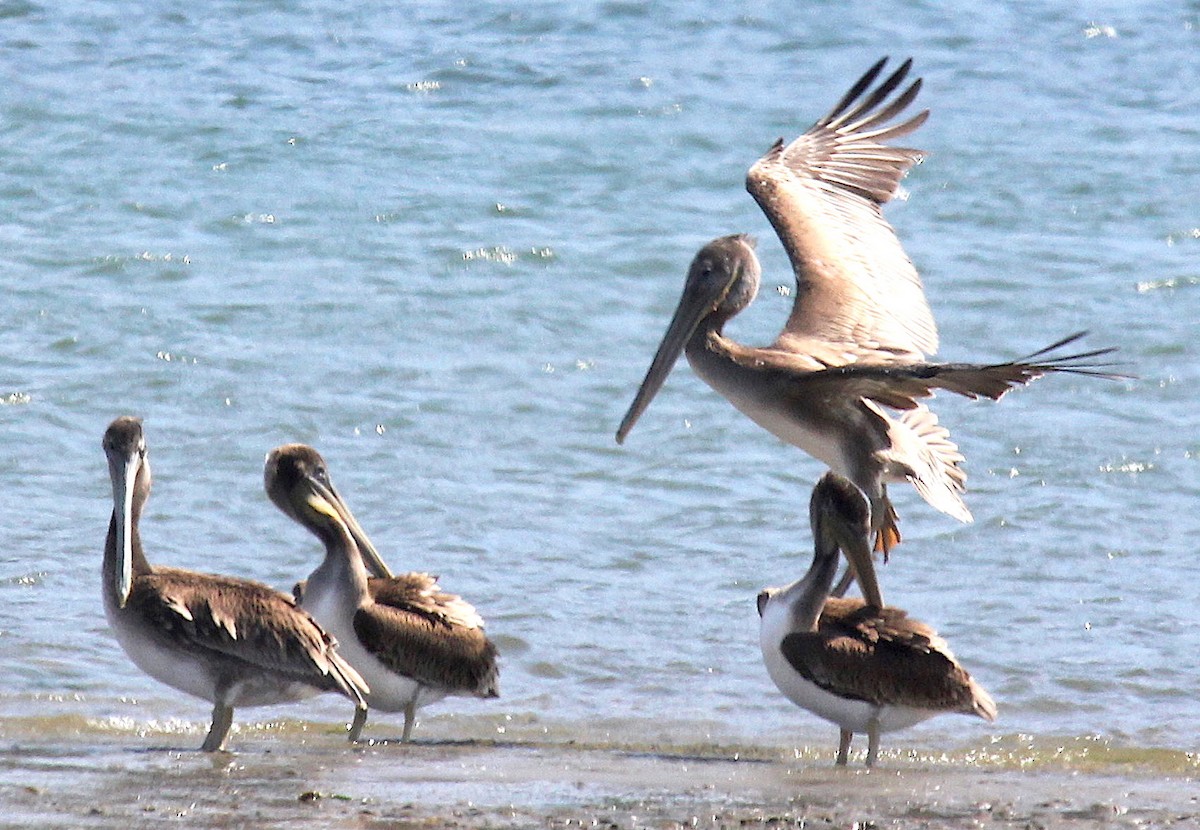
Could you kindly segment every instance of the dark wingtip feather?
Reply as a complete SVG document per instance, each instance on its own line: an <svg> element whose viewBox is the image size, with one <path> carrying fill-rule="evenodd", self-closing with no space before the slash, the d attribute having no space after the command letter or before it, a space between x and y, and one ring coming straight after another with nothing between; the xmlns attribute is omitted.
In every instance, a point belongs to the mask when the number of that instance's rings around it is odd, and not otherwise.
<svg viewBox="0 0 1200 830"><path fill-rule="evenodd" d="M1010 363L1027 365L1031 368L1045 372L1056 372L1090 376L1113 380L1127 380L1137 378L1135 376L1112 370L1120 368L1120 364L1110 361L1095 361L1095 358L1116 354L1118 347L1105 347L1063 355L1051 355L1056 351L1080 340L1088 334L1086 329L1067 336L1052 344Z"/></svg>
<svg viewBox="0 0 1200 830"><path fill-rule="evenodd" d="M818 123L825 124L837 119L874 81L890 58L885 55L869 68L823 119Z"/></svg>

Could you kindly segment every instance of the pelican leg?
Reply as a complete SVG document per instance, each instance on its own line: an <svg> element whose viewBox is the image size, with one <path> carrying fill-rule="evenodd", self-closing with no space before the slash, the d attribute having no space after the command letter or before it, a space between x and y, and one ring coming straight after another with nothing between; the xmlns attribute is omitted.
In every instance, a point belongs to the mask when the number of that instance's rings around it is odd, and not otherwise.
<svg viewBox="0 0 1200 830"><path fill-rule="evenodd" d="M866 762L866 767L873 767L877 760L879 748L879 734L880 736L879 722L877 717L872 717L868 724L868 752Z"/></svg>
<svg viewBox="0 0 1200 830"><path fill-rule="evenodd" d="M214 704L210 729L201 747L201 751L208 752L224 751L226 738L231 727L233 718L233 708L219 701Z"/></svg>
<svg viewBox="0 0 1200 830"><path fill-rule="evenodd" d="M840 739L838 753L836 758L835 765L840 766L846 766L848 762L848 754L853 734L850 730L840 729Z"/></svg>
<svg viewBox="0 0 1200 830"><path fill-rule="evenodd" d="M349 730L349 740L352 744L358 742L363 728L367 720L368 713L368 709L365 705L356 707L352 723Z"/></svg>
<svg viewBox="0 0 1200 830"><path fill-rule="evenodd" d="M408 743L411 739L411 735L416 716L416 699L409 701L404 710L405 719L402 737L402 742Z"/></svg>

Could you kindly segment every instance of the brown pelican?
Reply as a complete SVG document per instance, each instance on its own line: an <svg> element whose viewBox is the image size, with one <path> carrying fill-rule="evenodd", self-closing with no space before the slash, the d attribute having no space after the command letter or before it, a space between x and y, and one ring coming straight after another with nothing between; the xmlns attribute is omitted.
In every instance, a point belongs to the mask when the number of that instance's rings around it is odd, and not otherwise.
<svg viewBox="0 0 1200 830"><path fill-rule="evenodd" d="M212 724L201 748L205 751L223 750L235 707L273 704L300 700L328 690L344 694L365 714L367 686L357 672L335 651L336 643L308 613L296 607L290 597L257 582L150 565L144 555L138 521L151 489L151 473L140 419L120 416L108 427L103 439L113 490L114 506L103 559L103 592L106 617L121 646L140 669L161 682L213 703Z"/></svg>
<svg viewBox="0 0 1200 830"><path fill-rule="evenodd" d="M871 767L877 759L880 733L905 728L941 713L954 712L995 720L996 708L990 696L957 662L946 643L931 627L910 618L901 609L884 607L875 582L871 558L868 507L859 490L844 478L827 472L815 487L810 503L810 520L814 541L813 563L804 577L782 588L769 588L758 594L758 611L761 618L760 643L768 673L782 693L796 704L840 726L840 741L836 764L845 766L853 733L867 733L869 745L866 764ZM831 598L830 593L841 549L859 574L867 600Z"/></svg>
<svg viewBox="0 0 1200 830"><path fill-rule="evenodd" d="M437 588L436 577L417 572L394 577L332 484L323 458L311 447L291 443L269 453L264 470L265 487L272 503L323 541L327 551L323 562L295 591L305 607L339 639L341 653L371 684L367 699L370 708L406 713L402 741L410 740L417 708L449 695L498 696L497 649L485 635L482 620L470 604ZM366 710L358 711L349 738L357 742L366 719ZM377 578L368 580L367 569Z"/></svg>
<svg viewBox="0 0 1200 830"><path fill-rule="evenodd" d="M746 187L769 219L790 258L797 283L793 309L781 333L770 347L743 347L722 335L723 325L755 299L761 276L752 238L741 234L719 238L702 247L691 264L681 299L649 369L615 436L620 444L664 382L682 350L698 376L761 427L805 451L855 483L869 498L877 548L885 552L900 541L896 515L886 493L886 483L909 480L928 503L963 522L972 518L961 497L966 476L959 466L962 456L932 412L919 402L940 387L968 397L1000 398L1010 388L1051 372L1106 375L1090 358L1109 353L1111 348L1055 357L1052 353L1083 335L1071 336L1020 360L989 365L926 362L924 355L937 349L936 328L918 275L880 209L896 192L903 174L922 157L919 150L887 146L884 142L913 132L927 119L927 110L901 123L889 124L917 97L920 79L889 100L909 72L910 60L869 92L887 59L877 62L824 118L788 145L779 140L748 172ZM901 411L896 419L883 407Z"/></svg>

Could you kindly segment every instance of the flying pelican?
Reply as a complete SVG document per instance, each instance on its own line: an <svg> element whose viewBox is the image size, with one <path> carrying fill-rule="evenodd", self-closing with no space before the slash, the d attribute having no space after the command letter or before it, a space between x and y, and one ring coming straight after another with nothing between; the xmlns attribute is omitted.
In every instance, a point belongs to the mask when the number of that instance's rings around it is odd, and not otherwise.
<svg viewBox="0 0 1200 830"><path fill-rule="evenodd" d="M213 703L212 723L201 750L223 751L235 708L297 701L325 691L337 691L352 700L359 711L365 713L367 686L359 674L335 651L336 641L287 596L265 585L248 580L149 565L139 534L139 520L151 488L151 473L141 420L123 415L112 422L102 439L113 490L114 506L106 541L102 572L104 606L108 622L122 648L143 672L170 686Z"/></svg>
<svg viewBox="0 0 1200 830"><path fill-rule="evenodd" d="M743 346L722 335L723 325L755 299L761 278L754 239L741 233L716 239L704 246L692 261L679 304L643 381L615 436L622 443L683 352L697 375L753 421L853 481L868 496L877 549L886 552L900 541L896 513L887 495L886 483L910 481L930 505L966 523L972 517L961 497L965 479L960 452L934 414L918 401L940 387L968 397L1000 398L1010 388L1054 371L1117 377L1098 370L1105 365L1087 361L1114 349L1055 356L1053 352L1083 336L1076 334L1019 360L988 365L926 362L924 355L937 350L937 331L918 275L879 208L894 195L905 172L923 156L918 150L888 146L883 142L912 133L928 118L926 110L901 123L889 124L917 97L920 79L889 101L910 70L909 60L870 92L887 59L878 61L824 118L788 145L779 140L748 172L746 186L772 224L790 258L797 282L793 310L774 344L760 348ZM896 419L883 407L901 411Z"/></svg>
<svg viewBox="0 0 1200 830"><path fill-rule="evenodd" d="M325 462L316 450L300 443L278 447L267 456L263 479L269 498L282 511L317 536L326 545L325 559L295 591L303 606L339 638L341 653L369 681L368 706L384 711L404 711L403 742L410 739L417 708L450 695L471 695L484 698L498 697L497 649L485 635L483 622L473 607L459 597L439 591L435 577L420 572L393 576L331 482ZM358 741L367 716L366 710L358 710L351 728L350 741ZM368 580L367 569L376 577Z"/></svg>
<svg viewBox="0 0 1200 830"><path fill-rule="evenodd" d="M931 627L910 618L900 609L882 605L871 559L868 507L860 491L849 480L827 472L815 487L810 503L810 520L814 541L813 563L804 577L782 588L769 588L758 594L757 605L761 619L760 644L769 675L783 694L796 704L840 726L840 741L836 764L845 766L853 733L867 733L869 745L866 764L871 767L877 759L880 733L902 729L941 713L958 712L994 721L997 708L988 693L959 665L946 643ZM841 550L859 574L866 600L833 598L830 594Z"/></svg>

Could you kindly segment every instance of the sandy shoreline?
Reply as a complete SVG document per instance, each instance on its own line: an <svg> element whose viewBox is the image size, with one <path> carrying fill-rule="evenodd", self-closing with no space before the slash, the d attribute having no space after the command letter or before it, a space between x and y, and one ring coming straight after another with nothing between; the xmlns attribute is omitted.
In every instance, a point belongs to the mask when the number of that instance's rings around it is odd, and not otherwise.
<svg viewBox="0 0 1200 830"><path fill-rule="evenodd" d="M1200 827L1200 791L1195 776L1121 765L1099 771L1042 765L1029 770L959 759L937 760L889 757L875 770L833 768L828 757L739 757L715 747L698 750L586 747L565 743L428 742L405 746L387 743L350 749L336 734L241 735L234 753L210 756L182 748L90 735L78 742L6 741L0 753L0 827L158 827L168 823L189 828L250 826L354 828L394 827L511 828L537 827L674 828L690 827L995 828Z"/></svg>

